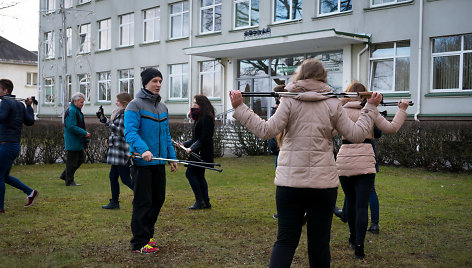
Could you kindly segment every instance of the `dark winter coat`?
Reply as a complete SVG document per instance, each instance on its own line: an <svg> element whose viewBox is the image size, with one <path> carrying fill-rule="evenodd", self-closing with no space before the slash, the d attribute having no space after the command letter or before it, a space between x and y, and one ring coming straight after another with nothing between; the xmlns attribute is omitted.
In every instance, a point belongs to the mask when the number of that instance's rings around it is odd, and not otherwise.
<svg viewBox="0 0 472 268"><path fill-rule="evenodd" d="M13 142L18 143L20 142L22 126L24 124L30 126L34 124L34 112L31 106L27 106L26 109L24 104L18 101L14 100L15 96L13 95L5 95L5 96L0 103L0 142Z"/></svg>
<svg viewBox="0 0 472 268"><path fill-rule="evenodd" d="M84 150L85 146L85 136L87 135L87 131L85 130L85 126L84 117L80 109L78 108L71 102L68 112L67 116L65 116L65 129L64 133L65 141L65 151L80 151Z"/></svg>
<svg viewBox="0 0 472 268"><path fill-rule="evenodd" d="M191 151L201 156L203 161L212 163L214 159L214 147L213 143L214 127L215 127L214 120L209 116L205 116L207 117L200 118L194 123L192 131L192 139L187 141L183 143L184 146L191 149ZM190 154L189 160L194 161L199 161Z"/></svg>

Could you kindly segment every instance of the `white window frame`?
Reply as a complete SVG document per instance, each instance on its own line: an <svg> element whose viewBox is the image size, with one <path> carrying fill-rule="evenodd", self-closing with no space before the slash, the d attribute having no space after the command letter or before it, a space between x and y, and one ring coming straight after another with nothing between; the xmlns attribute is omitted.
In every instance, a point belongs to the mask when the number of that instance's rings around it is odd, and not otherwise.
<svg viewBox="0 0 472 268"><path fill-rule="evenodd" d="M88 73L82 73L84 74L79 74L77 75L79 92L83 93L85 96L85 103L90 103L91 99L91 75ZM83 91L81 90L84 89Z"/></svg>
<svg viewBox="0 0 472 268"><path fill-rule="evenodd" d="M290 8L289 15L290 13L290 18L286 20L276 21L276 1L279 1L277 0L272 0L272 5L273 9L272 18L273 16L272 20L274 24L287 22L292 21L298 21L303 19L301 18L295 19L291 16L293 16L293 0L287 0L290 1ZM303 6L303 1L302 4ZM301 8L303 8L302 6Z"/></svg>
<svg viewBox="0 0 472 268"><path fill-rule="evenodd" d="M318 16L326 16L336 14L341 14L345 13L352 12L352 3L351 5L351 9L346 11L341 11L341 1L343 0L333 0L331 1L336 1L338 2L337 7L337 11L335 11L327 13L321 13L321 1L323 0L318 0Z"/></svg>
<svg viewBox="0 0 472 268"><path fill-rule="evenodd" d="M71 56L72 54L72 28L70 27L69 26L66 30L66 47L67 51L66 52L66 56Z"/></svg>
<svg viewBox="0 0 472 268"><path fill-rule="evenodd" d="M119 16L119 45L120 47L133 46L134 44L134 13L128 13ZM128 37L128 43L125 44L123 39L123 35L127 35ZM129 19L127 21L123 23L123 22L124 17L125 18Z"/></svg>
<svg viewBox="0 0 472 268"><path fill-rule="evenodd" d="M72 76L70 75L66 75L67 82L68 98L70 99L72 95Z"/></svg>
<svg viewBox="0 0 472 268"><path fill-rule="evenodd" d="M111 49L111 18L106 18L108 19L104 19L97 22L98 26L98 51L108 50ZM104 25L101 24L104 23Z"/></svg>
<svg viewBox="0 0 472 268"><path fill-rule="evenodd" d="M399 56L397 56L397 43L402 42L402 41L385 42L388 43L393 43L393 54L392 56L380 57L374 57L370 56L369 59L369 87L370 91L373 91L373 67L373 63L376 61L387 61L392 60L393 63L392 80L393 78L392 87L390 90L376 90L380 92L391 93L409 93L411 90L411 83L409 83L410 87L410 90L404 91L397 91L395 90L396 82L396 59L399 58L404 58L409 57L410 69L408 73L409 75L408 79L410 80L411 78L411 41L409 40L403 40L409 42L410 54L407 56L403 55ZM377 44L372 44L375 45Z"/></svg>
<svg viewBox="0 0 472 268"><path fill-rule="evenodd" d="M46 13L51 13L55 12L56 4L56 0L45 0L45 7Z"/></svg>
<svg viewBox="0 0 472 268"><path fill-rule="evenodd" d="M91 41L90 37L91 33L91 25L92 24L89 23L85 24L79 25L79 54L81 54L90 53L91 49Z"/></svg>
<svg viewBox="0 0 472 268"><path fill-rule="evenodd" d="M73 0L64 0L64 8L67 9L73 7Z"/></svg>
<svg viewBox="0 0 472 268"><path fill-rule="evenodd" d="M78 0L78 5L79 5L91 2L91 0Z"/></svg>
<svg viewBox="0 0 472 268"><path fill-rule="evenodd" d="M53 59L55 56L55 44L54 31L49 31L51 32L46 32L44 33L45 37L44 43L45 53L45 58L48 59Z"/></svg>
<svg viewBox="0 0 472 268"><path fill-rule="evenodd" d="M185 22L184 18L187 17L187 21L189 21L190 17L189 6L189 1L181 1L183 2L172 3L169 7L169 39L175 39L187 37L189 36L189 29L190 25L183 22ZM172 36L172 19L174 19L175 18L180 20L181 29L180 27L180 34L178 35ZM172 6L176 6L177 5L181 5L181 11L179 12L171 13L172 11ZM188 8L184 11L185 3L187 3L186 7ZM185 28L187 29L186 34L185 32Z"/></svg>
<svg viewBox="0 0 472 268"><path fill-rule="evenodd" d="M154 7L147 9L143 10L143 43L147 43L156 42L160 40L160 7ZM147 32L146 30L148 26L152 26L152 36L147 37ZM146 17L146 15L148 11L153 11L151 17Z"/></svg>
<svg viewBox="0 0 472 268"><path fill-rule="evenodd" d="M467 34L463 35L443 36L431 38L431 55L430 60L431 64L430 75L430 92L472 92L472 89L463 89L463 76L464 54L468 53L472 53L472 50L465 50L464 43L464 36L471 34ZM447 89L433 89L434 77L434 57L443 57L445 56L460 56L459 66L459 88ZM461 36L461 51L453 51L433 53L433 39L438 38L451 37L456 36Z"/></svg>
<svg viewBox="0 0 472 268"><path fill-rule="evenodd" d="M258 1L259 3L259 8L260 6L260 1L258 0L233 0L233 28L236 29L242 29L247 28L254 27L259 25L259 22L253 25L252 16L252 7L253 1ZM237 5L245 2L248 2L249 11L247 25L238 27L236 26L237 14L236 15L237 9Z"/></svg>
<svg viewBox="0 0 472 268"><path fill-rule="evenodd" d="M372 7L376 7L392 5L398 4L401 3L410 2L413 0L390 0L389 2L378 4L374 4L374 1L376 0L370 0L370 6Z"/></svg>
<svg viewBox="0 0 472 268"><path fill-rule="evenodd" d="M215 9L219 6L222 13L222 0L212 0L214 4L212 4L205 6L202 5L204 0L200 0L200 11L199 16L200 24L200 34L208 34L210 33L221 32L221 26L222 21L220 19L220 29L216 31L216 14ZM208 31L204 31L202 15L203 15L203 12L211 9L212 11L212 29ZM216 1L220 1L217 4ZM223 14L220 15L223 16Z"/></svg>
<svg viewBox="0 0 472 268"><path fill-rule="evenodd" d="M222 88L221 81L221 67L218 61L201 61L203 62L199 62L199 93L204 94L202 85L203 81L203 77L206 76L210 75L212 79L213 80L211 84L212 84L211 94L210 94L206 96L210 99L221 99L221 86ZM204 63L212 63L212 69L209 71L202 71L202 67ZM215 82L219 79L219 86L220 88L216 88L217 83ZM216 96L215 92L219 92L220 96Z"/></svg>
<svg viewBox="0 0 472 268"><path fill-rule="evenodd" d="M111 101L111 72L109 71L105 71L103 72L97 72L97 98L98 102L103 102L110 103ZM100 87L103 83L105 90L105 94L106 98L105 99L101 99L100 89L102 89ZM103 73L104 77L105 75L105 79L101 79Z"/></svg>
<svg viewBox="0 0 472 268"><path fill-rule="evenodd" d="M134 69L130 68L131 69L124 69L118 70L119 85L118 90L119 92L123 92L125 91L121 91L122 86L120 86L124 83L126 83L128 85L128 89L127 93L129 93L133 98L134 96ZM127 75L125 76L123 76L123 75L125 71Z"/></svg>
<svg viewBox="0 0 472 268"><path fill-rule="evenodd" d="M27 72L26 85L27 86L37 86L38 78L38 73L36 72Z"/></svg>
<svg viewBox="0 0 472 268"><path fill-rule="evenodd" d="M182 94L184 86L184 79L187 79L187 86L188 88L189 82L189 75L188 71L189 65L188 63L184 63L180 64L175 64L169 65L168 72L169 70L169 80L168 78L169 84L169 99L172 100L183 101L187 101L189 96L189 89L187 88L187 95L185 96ZM177 78L178 78L179 84L179 93L177 97L173 96L172 92L173 88L173 83L176 79ZM176 74L172 74L172 67L175 66L180 66L181 68L181 72Z"/></svg>
<svg viewBox="0 0 472 268"><path fill-rule="evenodd" d="M54 104L55 100L55 82L53 77L49 77L44 79L44 104Z"/></svg>

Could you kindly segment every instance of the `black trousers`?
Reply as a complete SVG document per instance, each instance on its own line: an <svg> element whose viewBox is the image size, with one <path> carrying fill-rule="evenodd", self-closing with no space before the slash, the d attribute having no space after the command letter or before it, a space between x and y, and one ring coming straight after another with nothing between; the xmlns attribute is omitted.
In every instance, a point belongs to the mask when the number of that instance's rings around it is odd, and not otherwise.
<svg viewBox="0 0 472 268"><path fill-rule="evenodd" d="M131 223L131 228L133 236L131 240L132 250L138 250L145 246L154 235L154 227L161 209L165 200L166 183L165 170L165 165L155 165L151 166L135 166L131 168L132 177L134 189L133 209Z"/></svg>
<svg viewBox="0 0 472 268"><path fill-rule="evenodd" d="M60 177L64 180L66 185L70 185L74 180L74 176L76 171L81 165L81 164L85 162L85 153L82 149L81 151L66 151L66 167Z"/></svg>
<svg viewBox="0 0 472 268"><path fill-rule="evenodd" d="M346 208L348 222L350 233L350 241L354 241L356 245L360 245L363 246L366 234L368 222L368 206L371 192L374 182L375 174L368 174L364 175L352 176L350 177L340 176L340 182L345 194Z"/></svg>
<svg viewBox="0 0 472 268"><path fill-rule="evenodd" d="M186 176L194 193L196 201L199 202L199 201L203 201L208 204L209 204L208 188L208 185L205 178L205 170L204 168L194 167L189 166L186 172Z"/></svg>
<svg viewBox="0 0 472 268"><path fill-rule="evenodd" d="M274 245L270 261L270 267L290 267L294 254L300 239L303 223L304 214L307 213L307 228L308 250L310 267L330 267L330 237L333 212L337 196L337 188L322 189L285 187L277 186L276 193L276 202L278 217L278 231L277 240Z"/></svg>

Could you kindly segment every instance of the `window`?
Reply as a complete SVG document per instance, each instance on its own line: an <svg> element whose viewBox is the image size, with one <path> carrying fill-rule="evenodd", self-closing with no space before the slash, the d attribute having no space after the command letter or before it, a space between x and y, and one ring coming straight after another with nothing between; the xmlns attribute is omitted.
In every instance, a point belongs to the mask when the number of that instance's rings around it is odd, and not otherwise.
<svg viewBox="0 0 472 268"><path fill-rule="evenodd" d="M413 0L371 0L371 5L372 7L377 6L379 6L393 4L405 2L411 1Z"/></svg>
<svg viewBox="0 0 472 268"><path fill-rule="evenodd" d="M432 90L472 90L472 34L466 35L432 38Z"/></svg>
<svg viewBox="0 0 472 268"><path fill-rule="evenodd" d="M51 13L55 11L56 1L54 0L46 0L46 8L45 8L47 13Z"/></svg>
<svg viewBox="0 0 472 268"><path fill-rule="evenodd" d="M181 2L170 5L170 38L178 38L185 37L189 36L189 3L190 2L186 1Z"/></svg>
<svg viewBox="0 0 472 268"><path fill-rule="evenodd" d="M157 7L156 8L146 9L148 10L143 10L143 42L145 43L149 42L158 41L160 38L160 9L161 8Z"/></svg>
<svg viewBox="0 0 472 268"><path fill-rule="evenodd" d="M80 74L78 75L79 87L79 92L83 93L85 96L85 102L90 102L91 91L90 78L90 74Z"/></svg>
<svg viewBox="0 0 472 268"><path fill-rule="evenodd" d="M373 45L371 49L370 68L370 87L371 91L409 91L410 67L410 41L401 41L399 42L392 42Z"/></svg>
<svg viewBox="0 0 472 268"><path fill-rule="evenodd" d="M129 46L134 44L134 13L129 13L131 14L127 14L119 16L119 35L120 33L119 44L121 46Z"/></svg>
<svg viewBox="0 0 472 268"><path fill-rule="evenodd" d="M55 98L54 91L54 78L45 78L44 83L44 88L45 96L44 103L46 104L50 104L54 103Z"/></svg>
<svg viewBox="0 0 472 268"><path fill-rule="evenodd" d="M122 70L119 70L119 86L120 92L125 92L129 93L133 98L134 94L134 70L132 69L126 69Z"/></svg>
<svg viewBox="0 0 472 268"><path fill-rule="evenodd" d="M221 98L221 85L220 66L217 61L205 61L200 63L200 71L199 76L200 80L199 87L201 94L202 94L210 98Z"/></svg>
<svg viewBox="0 0 472 268"><path fill-rule="evenodd" d="M71 29L70 27L66 29L66 50L67 56L71 56L72 54L72 27Z"/></svg>
<svg viewBox="0 0 472 268"><path fill-rule="evenodd" d="M280 22L292 20L300 20L302 17L302 0L274 0L274 22Z"/></svg>
<svg viewBox="0 0 472 268"><path fill-rule="evenodd" d="M111 74L108 70L108 72L100 72L97 74L98 78L98 101L106 102L110 102L111 100Z"/></svg>
<svg viewBox="0 0 472 268"><path fill-rule="evenodd" d="M27 86L36 86L37 84L38 74L34 72L27 72L27 76L26 83Z"/></svg>
<svg viewBox="0 0 472 268"><path fill-rule="evenodd" d="M200 33L207 33L221 31L221 14L222 0L201 0L200 17L201 24Z"/></svg>
<svg viewBox="0 0 472 268"><path fill-rule="evenodd" d="M73 5L73 0L64 0L64 8L71 8Z"/></svg>
<svg viewBox="0 0 472 268"><path fill-rule="evenodd" d="M338 13L350 11L352 10L352 1L350 0L320 0L319 3L320 3L319 8L319 14L321 15Z"/></svg>
<svg viewBox="0 0 472 268"><path fill-rule="evenodd" d="M259 25L259 0L234 0L234 13L235 11L234 17L235 19L234 24L234 28L241 28L246 27L255 26Z"/></svg>
<svg viewBox="0 0 472 268"><path fill-rule="evenodd" d="M98 22L98 50L106 50L111 48L111 19L106 19Z"/></svg>
<svg viewBox="0 0 472 268"><path fill-rule="evenodd" d="M169 79L170 99L184 99L188 98L188 64L177 64L169 66Z"/></svg>
<svg viewBox="0 0 472 268"><path fill-rule="evenodd" d="M49 59L54 58L55 53L54 46L54 32L52 31L50 32L46 32L45 35L45 39L44 43L45 53L46 59Z"/></svg>
<svg viewBox="0 0 472 268"><path fill-rule="evenodd" d="M78 4L83 4L91 2L91 0L78 0Z"/></svg>
<svg viewBox="0 0 472 268"><path fill-rule="evenodd" d="M90 52L90 46L91 42L90 41L91 25L89 24L84 24L79 26L79 45L80 43L79 52L82 53L86 53Z"/></svg>
<svg viewBox="0 0 472 268"><path fill-rule="evenodd" d="M66 89L68 93L68 98L70 99L72 95L72 79L71 75L66 75L67 84L67 88Z"/></svg>

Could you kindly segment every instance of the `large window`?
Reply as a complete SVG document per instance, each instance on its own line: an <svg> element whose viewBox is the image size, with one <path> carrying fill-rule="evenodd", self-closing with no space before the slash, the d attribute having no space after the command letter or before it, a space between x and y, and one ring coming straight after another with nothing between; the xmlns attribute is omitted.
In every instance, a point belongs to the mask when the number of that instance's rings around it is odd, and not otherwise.
<svg viewBox="0 0 472 268"><path fill-rule="evenodd" d="M79 26L79 45L80 43L79 52L82 53L86 53L90 52L90 47L91 43L90 40L91 28L91 24L84 24Z"/></svg>
<svg viewBox="0 0 472 268"><path fill-rule="evenodd" d="M169 83L170 95L170 99L188 99L188 64L176 64L169 66Z"/></svg>
<svg viewBox="0 0 472 268"><path fill-rule="evenodd" d="M222 0L201 0L200 15L200 19L201 25L200 32L205 33L216 32L221 31Z"/></svg>
<svg viewBox="0 0 472 268"><path fill-rule="evenodd" d="M216 61L205 61L200 63L199 78L200 82L199 87L202 94L210 98L221 98L221 77L220 64Z"/></svg>
<svg viewBox="0 0 472 268"><path fill-rule="evenodd" d="M38 73L34 72L27 72L27 76L26 83L27 86L35 86L37 85L38 77Z"/></svg>
<svg viewBox="0 0 472 268"><path fill-rule="evenodd" d="M66 54L67 56L71 56L72 54L72 27L71 29L70 27L66 29Z"/></svg>
<svg viewBox="0 0 472 268"><path fill-rule="evenodd" d="M371 0L371 5L372 7L377 6L379 6L393 4L405 2L411 1L413 0Z"/></svg>
<svg viewBox="0 0 472 268"><path fill-rule="evenodd" d="M234 28L241 28L259 25L259 0L234 0Z"/></svg>
<svg viewBox="0 0 472 268"><path fill-rule="evenodd" d="M393 91L409 91L410 69L410 41L401 41L399 42L395 42L376 44L371 47L370 68L370 89L373 91L380 91L384 92Z"/></svg>
<svg viewBox="0 0 472 268"><path fill-rule="evenodd" d="M91 90L90 78L90 74L80 74L76 77L78 77L79 87L79 92L80 92L85 95L85 102L89 103L90 102Z"/></svg>
<svg viewBox="0 0 472 268"><path fill-rule="evenodd" d="M158 41L160 38L160 9L161 8L157 7L156 8L146 9L148 10L143 10L143 42L145 43L149 42Z"/></svg>
<svg viewBox="0 0 472 268"><path fill-rule="evenodd" d="M45 55L45 58L48 59L54 58L55 53L54 42L54 33L52 30L51 32L47 32L43 35L45 35L44 39L45 39L44 43L44 47L45 51L44 50Z"/></svg>
<svg viewBox="0 0 472 268"><path fill-rule="evenodd" d="M302 0L273 0L274 2L274 22L280 22L294 20L300 20L302 17Z"/></svg>
<svg viewBox="0 0 472 268"><path fill-rule="evenodd" d="M189 34L189 1L184 1L176 3L170 5L170 39L176 38L187 37Z"/></svg>
<svg viewBox="0 0 472 268"><path fill-rule="evenodd" d="M57 0L46 0L45 5L46 3L46 7L45 8L47 13L50 13L55 11L56 1Z"/></svg>
<svg viewBox="0 0 472 268"><path fill-rule="evenodd" d="M472 34L466 35L432 38L432 90L472 90Z"/></svg>
<svg viewBox="0 0 472 268"><path fill-rule="evenodd" d="M129 46L134 44L134 13L129 13L131 14L127 14L119 16L119 45L122 46Z"/></svg>
<svg viewBox="0 0 472 268"><path fill-rule="evenodd" d="M47 104L53 104L55 99L55 95L54 92L55 92L54 88L55 84L54 82L54 78L45 78L44 83L44 88L45 96L44 103Z"/></svg>
<svg viewBox="0 0 472 268"><path fill-rule="evenodd" d="M98 50L106 50L111 48L111 19L106 19L98 22Z"/></svg>
<svg viewBox="0 0 472 268"><path fill-rule="evenodd" d="M352 0L319 0L319 14L321 15L332 14L350 11L352 10Z"/></svg>
<svg viewBox="0 0 472 268"><path fill-rule="evenodd" d="M98 101L105 102L110 102L111 100L111 74L108 70L108 72L101 72L97 73L98 83Z"/></svg>
<svg viewBox="0 0 472 268"><path fill-rule="evenodd" d="M132 69L122 69L124 70L119 70L119 86L120 92L125 92L129 93L133 98L134 96L134 70Z"/></svg>

